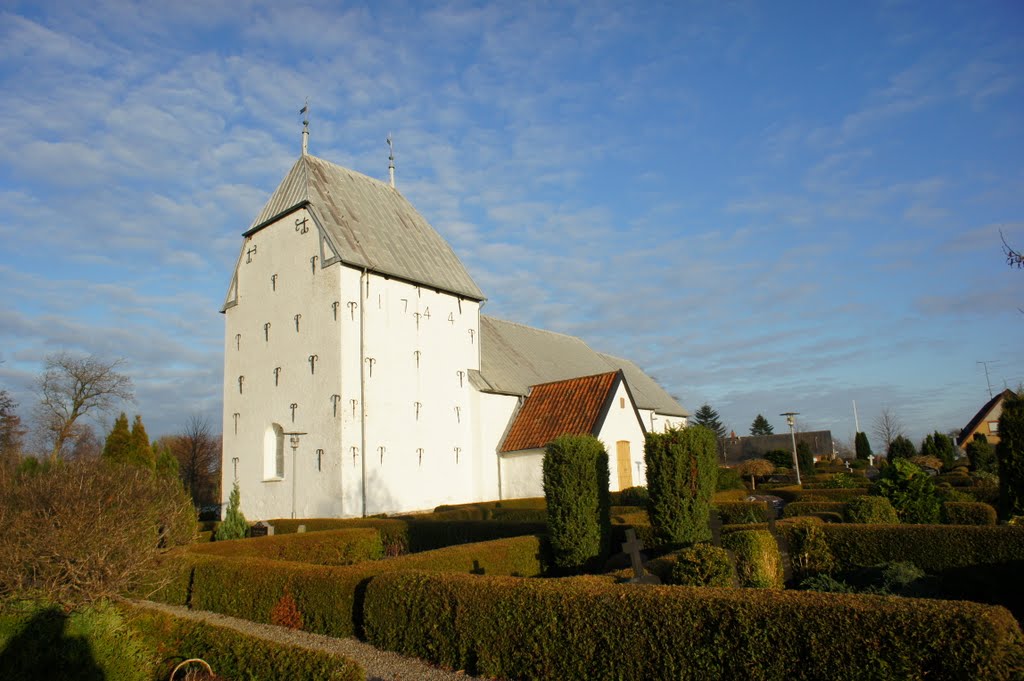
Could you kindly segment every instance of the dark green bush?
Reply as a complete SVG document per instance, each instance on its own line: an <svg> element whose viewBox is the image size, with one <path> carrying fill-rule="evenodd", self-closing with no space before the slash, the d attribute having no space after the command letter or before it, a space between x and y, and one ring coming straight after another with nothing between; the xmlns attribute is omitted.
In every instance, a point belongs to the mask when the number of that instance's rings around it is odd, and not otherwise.
<svg viewBox="0 0 1024 681"><path fill-rule="evenodd" d="M670 573L670 583L685 586L728 587L737 586L738 580L732 558L727 550L704 543L700 543L682 550L676 554Z"/></svg>
<svg viewBox="0 0 1024 681"><path fill-rule="evenodd" d="M889 499L901 522L919 524L938 523L940 514L940 502L930 477L918 466L905 458L895 458L883 470L877 483L871 492Z"/></svg>
<svg viewBox="0 0 1024 681"><path fill-rule="evenodd" d="M947 483L953 487L971 487L974 483L973 479L966 473L942 473L931 478L935 484Z"/></svg>
<svg viewBox="0 0 1024 681"><path fill-rule="evenodd" d="M380 559L383 555L383 548L379 531L374 528L352 528L348 529L309 533L277 535L240 540L220 541L213 543L193 545L190 550L199 554L238 557L255 557L323 565L347 565L368 560Z"/></svg>
<svg viewBox="0 0 1024 681"><path fill-rule="evenodd" d="M1008 519L1014 516L1024 515L1024 395L1015 395L1004 400L998 427L1000 440L996 446L996 455L999 479L999 495L1000 513L1002 517Z"/></svg>
<svg viewBox="0 0 1024 681"><path fill-rule="evenodd" d="M953 525L996 525L997 517L995 508L988 504L975 502L944 502L942 506L942 523Z"/></svg>
<svg viewBox="0 0 1024 681"><path fill-rule="evenodd" d="M694 543L711 539L708 524L710 501L716 487L717 469L717 442L713 432L702 426L694 426L683 429L671 429L663 433L647 433L645 440L645 458L649 497L648 513L655 537L659 543L669 544Z"/></svg>
<svg viewBox="0 0 1024 681"><path fill-rule="evenodd" d="M765 530L751 530L729 533L722 536L722 547L734 553L736 570L740 585L746 587L776 589L781 589L783 585L783 575L781 557L776 540L770 532Z"/></svg>
<svg viewBox="0 0 1024 681"><path fill-rule="evenodd" d="M366 562L348 566L326 566L252 558L241 558L185 553L168 566L165 576L168 582L152 596L153 600L210 611L259 622L270 623L271 612L286 593L292 594L306 630L332 636L351 636L359 631L361 616L361 595L368 581L376 575L395 570L419 570L532 577L540 574L540 539L530 536L456 546L383 560Z"/></svg>
<svg viewBox="0 0 1024 681"><path fill-rule="evenodd" d="M716 483L716 491L739 490L745 490L746 488L742 476L734 468L724 467L719 467Z"/></svg>
<svg viewBox="0 0 1024 681"><path fill-rule="evenodd" d="M899 520L894 509L887 498L878 496L862 496L854 498L847 502L845 514L846 522L865 524L898 524Z"/></svg>
<svg viewBox="0 0 1024 681"><path fill-rule="evenodd" d="M602 560L609 554L611 537L608 456L602 443L593 436L564 435L551 442L545 450L543 461L543 481L547 511L548 538L553 565L558 569L573 571Z"/></svg>
<svg viewBox="0 0 1024 681"><path fill-rule="evenodd" d="M365 605L367 639L374 645L472 674L510 678L602 681L616 679L717 679L800 680L1005 679L1011 676L1011 665L1020 659L1021 631L1013 617L1003 609L976 604L809 592L655 586L617 585L591 577L556 580L528 580L414 572L385 574L368 584Z"/></svg>
<svg viewBox="0 0 1024 681"><path fill-rule="evenodd" d="M846 503L838 501L805 501L801 502L793 502L786 505L783 510L783 517L789 518L808 515L825 512L844 514L846 507Z"/></svg>
<svg viewBox="0 0 1024 681"><path fill-rule="evenodd" d="M154 678L166 679L178 662L196 657L205 660L219 677L238 679L286 679L300 681L362 681L366 675L357 663L337 654L248 635L213 623L182 619L153 609L121 605L131 631L135 633L154 650L161 651L162 660Z"/></svg>
<svg viewBox="0 0 1024 681"><path fill-rule="evenodd" d="M762 501L750 502L743 501L731 502L718 501L713 504L714 508L718 511L723 524L759 523L768 521L769 510L767 503Z"/></svg>
<svg viewBox="0 0 1024 681"><path fill-rule="evenodd" d="M795 579L799 581L815 575L832 572L836 566L836 561L829 547L822 523L815 518L797 518L789 524L779 524L786 537L790 559Z"/></svg>
<svg viewBox="0 0 1024 681"><path fill-rule="evenodd" d="M771 494L779 497L788 503L806 501L847 501L855 497L869 494L867 488L816 489L812 490L804 490L795 485L771 489Z"/></svg>
<svg viewBox="0 0 1024 681"><path fill-rule="evenodd" d="M634 486L622 490L618 493L618 497L615 502L616 505L627 506L646 507L649 499L648 491L646 486Z"/></svg>

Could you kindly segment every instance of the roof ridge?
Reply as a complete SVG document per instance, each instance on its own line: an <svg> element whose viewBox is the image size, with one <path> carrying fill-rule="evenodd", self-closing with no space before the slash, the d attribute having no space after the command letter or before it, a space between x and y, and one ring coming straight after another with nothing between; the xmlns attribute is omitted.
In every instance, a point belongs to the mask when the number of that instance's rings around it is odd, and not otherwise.
<svg viewBox="0 0 1024 681"><path fill-rule="evenodd" d="M590 348L589 344L578 336L566 333L549 330L531 326L523 323L499 318L489 315L480 314L481 319L486 319L523 328L548 334L570 338L578 341ZM599 352L595 350L593 352Z"/></svg>
<svg viewBox="0 0 1024 681"><path fill-rule="evenodd" d="M578 376L535 384L528 387L533 388L544 386L548 386L557 384L596 378L623 373L621 369L617 369L610 371Z"/></svg>
<svg viewBox="0 0 1024 681"><path fill-rule="evenodd" d="M311 154L308 154L302 157L308 161L316 161L325 165L345 172L358 177L358 178L368 180L396 193L401 194L397 187L392 187L390 183L358 171Z"/></svg>

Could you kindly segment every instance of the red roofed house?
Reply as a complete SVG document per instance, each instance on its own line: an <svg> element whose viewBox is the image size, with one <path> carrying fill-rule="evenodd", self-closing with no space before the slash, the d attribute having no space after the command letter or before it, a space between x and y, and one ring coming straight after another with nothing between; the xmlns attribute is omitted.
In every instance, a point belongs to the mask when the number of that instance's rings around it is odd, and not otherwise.
<svg viewBox="0 0 1024 681"><path fill-rule="evenodd" d="M646 429L622 370L534 385L518 410L499 448L502 498L510 498L543 496L542 466L544 449L549 442L564 434L580 435L589 434L601 440L609 454L610 482L612 491L646 483L643 460L643 448Z"/></svg>

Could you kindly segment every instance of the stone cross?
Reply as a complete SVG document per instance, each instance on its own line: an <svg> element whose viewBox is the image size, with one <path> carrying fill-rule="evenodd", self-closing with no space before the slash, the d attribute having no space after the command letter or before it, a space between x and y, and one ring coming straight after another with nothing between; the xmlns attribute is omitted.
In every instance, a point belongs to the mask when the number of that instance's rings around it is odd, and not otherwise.
<svg viewBox="0 0 1024 681"><path fill-rule="evenodd" d="M634 572L634 577L629 580L630 583L649 584L661 584L660 580L657 576L646 574L643 565L642 557L640 552L643 548L643 544L637 539L633 528L626 529L626 542L622 544L623 551L630 555L632 567Z"/></svg>

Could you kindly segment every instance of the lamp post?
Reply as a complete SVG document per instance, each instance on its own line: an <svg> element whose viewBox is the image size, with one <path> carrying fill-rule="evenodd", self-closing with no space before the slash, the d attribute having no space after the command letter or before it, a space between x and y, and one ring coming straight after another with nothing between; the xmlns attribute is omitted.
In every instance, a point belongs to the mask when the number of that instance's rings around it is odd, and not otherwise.
<svg viewBox="0 0 1024 681"><path fill-rule="evenodd" d="M301 435L305 435L305 432L286 432L282 435L288 435L290 444L293 451L292 479L291 510L291 518L296 519L296 469L297 449L299 445Z"/></svg>
<svg viewBox="0 0 1024 681"><path fill-rule="evenodd" d="M797 412L786 412L779 415L785 416L791 432L792 448L793 462L797 480L797 485L801 485L801 479L795 439L795 416L800 414Z"/></svg>

